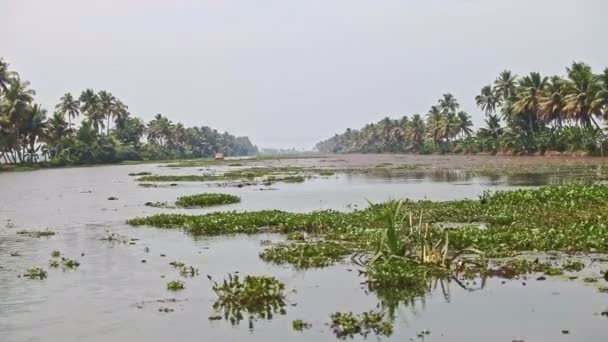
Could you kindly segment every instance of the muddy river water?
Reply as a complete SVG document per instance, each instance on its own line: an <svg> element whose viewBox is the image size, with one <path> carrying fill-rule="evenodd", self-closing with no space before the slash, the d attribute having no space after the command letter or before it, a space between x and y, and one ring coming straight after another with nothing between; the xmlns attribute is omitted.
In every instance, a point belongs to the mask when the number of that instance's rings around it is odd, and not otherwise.
<svg viewBox="0 0 608 342"><path fill-rule="evenodd" d="M270 234L194 238L179 231L127 226L126 219L162 212L201 213L217 210L244 210L277 209L301 212L324 209L349 210L364 206L367 202L401 198L442 200L477 197L485 191L568 181L553 177L475 177L456 172L389 177L380 175L344 174L307 180L304 184L277 184L262 192L258 187L215 187L196 182L153 188L142 188L127 173L148 171L158 174L192 174L193 168L170 169L154 164L59 169L0 174L0 342L40 341L243 341L336 341L328 324L330 314L336 311L368 311L378 306L378 297L363 290L356 266L346 262L328 268L299 271L289 266L276 266L264 262L257 256L263 249L262 240L282 240L282 235ZM465 290L453 282L440 283L425 297L397 308L393 336L382 340L469 341L608 341L608 318L600 315L608 306L608 295L583 282L554 279L532 281L490 279L482 290ZM252 330L246 322L235 326L224 320L209 321L215 296L206 275L219 279L236 270L242 273L274 275L287 285L287 313L266 321L256 321ZM146 207L144 202L171 201L180 196L202 192L223 192L241 195L242 203L203 210L165 209ZM200 276L185 280L186 289L175 294L166 290L167 281L181 277L169 264L172 260L181 260L199 269ZM49 255L55 250L81 262L77 270L49 269ZM48 269L48 277L42 281L18 277L34 265ZM16 233L21 230L41 230L47 228L57 233L53 236L39 238ZM291 323L296 318L312 323L311 329L295 333ZM110 233L126 237L132 244L100 241Z"/></svg>

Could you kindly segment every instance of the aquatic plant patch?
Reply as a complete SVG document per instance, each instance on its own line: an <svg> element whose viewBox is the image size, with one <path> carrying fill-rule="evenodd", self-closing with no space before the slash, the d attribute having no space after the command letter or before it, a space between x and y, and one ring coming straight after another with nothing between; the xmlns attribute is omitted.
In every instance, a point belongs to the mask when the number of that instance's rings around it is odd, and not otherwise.
<svg viewBox="0 0 608 342"><path fill-rule="evenodd" d="M331 242L312 242L310 243L302 243L282 244L270 247L260 253L260 257L265 261L280 264L290 264L297 268L325 267L342 260L346 256L352 253L354 249L352 245L346 245L345 243Z"/></svg>
<svg viewBox="0 0 608 342"><path fill-rule="evenodd" d="M179 270L180 275L184 277L193 277L198 275L199 274L199 270L198 269L184 263L180 261L172 261L174 262L170 262L170 265Z"/></svg>
<svg viewBox="0 0 608 342"><path fill-rule="evenodd" d="M143 171L141 172L133 173L129 173L129 176L145 176L152 175L152 173L151 172Z"/></svg>
<svg viewBox="0 0 608 342"><path fill-rule="evenodd" d="M37 279L42 280L46 278L47 278L47 272L43 269L39 267L33 267L29 269L28 269L26 273L22 276L32 279Z"/></svg>
<svg viewBox="0 0 608 342"><path fill-rule="evenodd" d="M179 291L185 289L185 284L183 281L177 280L175 280L168 283L167 284L167 290L172 291Z"/></svg>
<svg viewBox="0 0 608 342"><path fill-rule="evenodd" d="M248 275L242 278L238 275L229 274L221 283L216 282L212 280L212 289L218 297L217 300L213 305L214 310L220 312L224 318L234 324L239 324L247 314L251 326L254 319L272 319L275 314L285 314L285 285L274 277L266 276L258 276Z"/></svg>
<svg viewBox="0 0 608 342"><path fill-rule="evenodd" d="M297 320L292 321L292 324L293 330L298 331L302 331L305 329L309 329L311 326L311 324L304 321L300 319L295 319Z"/></svg>
<svg viewBox="0 0 608 342"><path fill-rule="evenodd" d="M24 235L37 238L54 236L56 233L53 231L46 229L48 230L34 231L22 230L17 232L17 234L22 235Z"/></svg>
<svg viewBox="0 0 608 342"><path fill-rule="evenodd" d="M186 207L203 207L220 205L237 203L240 202L240 197L233 195L229 194L217 193L205 193L201 194L186 196L179 197L176 203L177 206Z"/></svg>
<svg viewBox="0 0 608 342"><path fill-rule="evenodd" d="M458 251L473 247L482 252L486 257L511 256L522 251L608 252L608 185L578 185L552 186L533 189L489 193L476 200L463 200L439 202L403 200L400 209L408 221L408 213L414 213L415 220L421 220L416 214L423 212L422 227L429 223L430 229L425 232L427 241L446 241L446 231L449 235L449 250ZM333 211L321 211L302 214L271 210L252 212L226 212L192 216L180 215L158 215L128 220L129 224L183 229L195 235L209 235L271 231L287 233L297 231L310 232L330 240L354 242L374 253L386 230L386 217L385 208L396 205L394 201L381 204L374 204L367 208L346 213ZM410 224L401 224L395 227L397 236L403 236L405 228L409 230ZM453 229L442 228L442 222L461 223L461 227ZM476 222L484 222L486 228L481 230Z"/></svg>
<svg viewBox="0 0 608 342"><path fill-rule="evenodd" d="M331 314L331 327L338 338L353 337L358 334L366 337L372 332L378 336L384 336L388 337L392 335L393 330L393 326L391 322L385 319L383 312L377 312L373 310L356 315L351 312L338 312Z"/></svg>

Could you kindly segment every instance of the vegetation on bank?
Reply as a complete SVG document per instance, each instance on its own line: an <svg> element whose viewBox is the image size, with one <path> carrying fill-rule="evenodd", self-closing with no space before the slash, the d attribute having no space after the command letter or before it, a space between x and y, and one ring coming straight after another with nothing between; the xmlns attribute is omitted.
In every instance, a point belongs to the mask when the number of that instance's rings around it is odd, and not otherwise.
<svg viewBox="0 0 608 342"><path fill-rule="evenodd" d="M353 152L376 153L382 152L417 153L495 153L500 152L518 154L544 153L548 151L590 153L599 155L608 144L601 123L608 119L608 68L596 75L588 65L575 61L566 71L566 77L556 76L545 77L535 72L520 78L509 71L503 71L493 83L483 87L479 95L475 97L476 104L484 113L486 126L474 132L470 114L460 110L460 105L452 94L444 94L437 104L432 106L426 115L415 114L397 119L386 118L376 123L369 124L359 130L349 129L317 144L316 148L322 152L348 153Z"/></svg>
<svg viewBox="0 0 608 342"><path fill-rule="evenodd" d="M111 93L104 90L97 92L91 89L85 89L77 98L68 92L62 97L51 115L39 104L35 103L35 91L15 72L10 70L8 64L0 57L0 160L5 164L15 164L28 165L40 164L53 166L107 163L113 163L128 160L158 160L211 157L218 151L227 156L257 154L257 149L247 137L236 137L228 133L221 133L207 126L197 127L186 127L182 124L173 122L161 114L157 114L148 124L131 114L127 105ZM78 126L74 121L81 115L84 117Z"/></svg>

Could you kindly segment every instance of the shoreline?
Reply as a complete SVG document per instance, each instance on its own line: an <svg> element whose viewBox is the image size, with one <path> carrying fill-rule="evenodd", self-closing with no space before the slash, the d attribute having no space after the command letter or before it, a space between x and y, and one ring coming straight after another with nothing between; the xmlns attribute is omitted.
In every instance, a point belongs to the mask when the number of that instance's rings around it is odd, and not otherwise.
<svg viewBox="0 0 608 342"><path fill-rule="evenodd" d="M387 167L400 168L407 166L413 170L422 171L429 171L441 169L459 169L467 171L523 169L552 168L592 167L605 165L608 160L603 157L575 154L516 155L504 154L411 154L389 153L350 153L346 154L318 153L306 153L290 155L273 155L230 157L223 160L215 160L210 158L126 161L115 163L88 164L53 166L47 163L28 165L0 164L0 173L37 171L41 170L86 167L138 165L151 164L185 164L179 167L210 166L218 166L242 161L242 166L261 167L287 166L300 167L322 167L330 169L362 169Z"/></svg>

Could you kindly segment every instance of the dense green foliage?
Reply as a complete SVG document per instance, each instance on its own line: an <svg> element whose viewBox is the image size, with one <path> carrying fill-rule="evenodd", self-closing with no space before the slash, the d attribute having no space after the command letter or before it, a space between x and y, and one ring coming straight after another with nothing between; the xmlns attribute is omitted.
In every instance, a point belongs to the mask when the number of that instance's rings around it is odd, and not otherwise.
<svg viewBox="0 0 608 342"><path fill-rule="evenodd" d="M50 117L42 106L34 102L35 91L29 88L29 82L22 80L16 72L10 71L6 62L0 57L0 160L5 164L30 164L45 162L55 165L110 163L128 160L149 160L209 157L220 151L226 155L255 155L258 149L245 137L236 137L227 133L222 133L206 126L189 128L180 123L174 123L159 113L147 124L139 118L132 116L127 106L119 99L105 90L97 92L87 89L77 98L68 92L63 96ZM72 121L82 114L84 118L78 126Z"/></svg>
<svg viewBox="0 0 608 342"><path fill-rule="evenodd" d="M465 227L449 230L449 249L458 250L473 246L489 256L508 255L518 251L543 251L554 250L563 251L608 252L608 185L579 185L551 186L530 190L502 191L484 195L478 200L464 200L440 202L426 201L404 201L400 208L405 213L424 213L421 220L432 228L428 232L429 239L439 240L445 237L446 230L441 227L443 223L463 223ZM273 210L253 212L225 212L194 216L167 214L129 220L129 224L183 229L195 235L208 235L238 233L253 233L270 229L280 232L304 231L335 240L349 241L360 247L367 247L372 251L386 232L385 207L394 203L371 205L366 209L347 213L331 211L321 211L310 213L290 213ZM479 229L479 223L483 223L487 228Z"/></svg>
<svg viewBox="0 0 608 342"><path fill-rule="evenodd" d="M179 197L176 203L177 206L186 207L204 207L217 205L230 204L236 203L240 202L240 198L234 195L218 193L206 193L202 194L186 196Z"/></svg>
<svg viewBox="0 0 608 342"><path fill-rule="evenodd" d="M426 113L426 120L419 114L395 120L388 117L376 123L369 124L359 130L348 129L343 133L318 143L316 147L319 151L343 153L356 152L473 153L483 152L492 153L500 152L521 154L544 153L548 151L569 152L601 153L607 139L600 125L608 116L608 68L601 74L595 74L587 64L575 62L568 69L565 77L558 76L544 77L535 72L523 77L517 77L509 71L502 72L492 84L483 87L479 95L474 98L476 103L486 116L486 126L474 132L470 116L465 111L459 111L460 105L451 94L446 94Z"/></svg>

